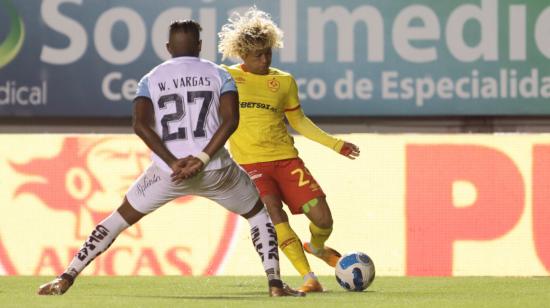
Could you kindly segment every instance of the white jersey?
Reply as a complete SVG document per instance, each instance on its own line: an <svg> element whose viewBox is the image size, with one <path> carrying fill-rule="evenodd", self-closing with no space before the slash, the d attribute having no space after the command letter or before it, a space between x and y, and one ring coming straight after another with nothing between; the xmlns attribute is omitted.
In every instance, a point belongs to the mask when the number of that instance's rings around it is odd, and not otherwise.
<svg viewBox="0 0 550 308"><path fill-rule="evenodd" d="M209 61L195 57L178 57L169 60L156 67L141 79L138 86L137 95L150 98L153 103L155 113L156 131L170 152L180 159L189 155L195 156L202 151L210 141L220 125L221 121L219 114L219 99L221 94L230 91L237 91L235 84L230 74L224 69ZM205 170L215 170L228 166L232 161L227 150L223 146L211 159ZM170 167L159 157L154 152L151 159L164 170L171 171Z"/></svg>

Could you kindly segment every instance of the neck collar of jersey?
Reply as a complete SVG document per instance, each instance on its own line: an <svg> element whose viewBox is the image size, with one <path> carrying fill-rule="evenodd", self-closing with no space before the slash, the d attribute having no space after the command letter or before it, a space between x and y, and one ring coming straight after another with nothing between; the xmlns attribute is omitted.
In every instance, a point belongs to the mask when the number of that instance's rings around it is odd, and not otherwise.
<svg viewBox="0 0 550 308"><path fill-rule="evenodd" d="M246 69L246 67L244 63L243 63L239 65L241 66L240 67L243 72L254 75L261 76L266 76L271 74L271 66L268 70L268 73L266 74L257 74L253 73Z"/></svg>
<svg viewBox="0 0 550 308"><path fill-rule="evenodd" d="M174 61L185 60L193 60L197 61L201 58L198 57L190 56L182 56L178 57L174 57L170 59Z"/></svg>

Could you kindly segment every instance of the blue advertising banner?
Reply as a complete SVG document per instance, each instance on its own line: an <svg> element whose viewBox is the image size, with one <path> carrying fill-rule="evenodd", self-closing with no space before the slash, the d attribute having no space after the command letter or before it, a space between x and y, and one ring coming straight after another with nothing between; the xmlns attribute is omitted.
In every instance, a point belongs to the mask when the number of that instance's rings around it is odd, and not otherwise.
<svg viewBox="0 0 550 308"><path fill-rule="evenodd" d="M222 61L217 49L217 33L233 11L243 11L254 3L261 9L269 12L285 33L285 48L274 52L273 65L293 74L298 82L303 107L310 116L457 116L470 115L494 116L505 115L538 116L550 114L550 2L521 0L467 0L461 1L405 0L384 1L286 0L229 1L213 0L160 1L132 0L0 0L0 117L38 116L53 117L129 117L138 80L152 68L169 57L164 46L167 36L167 28L171 20L193 18L203 25L203 57L218 62Z"/></svg>

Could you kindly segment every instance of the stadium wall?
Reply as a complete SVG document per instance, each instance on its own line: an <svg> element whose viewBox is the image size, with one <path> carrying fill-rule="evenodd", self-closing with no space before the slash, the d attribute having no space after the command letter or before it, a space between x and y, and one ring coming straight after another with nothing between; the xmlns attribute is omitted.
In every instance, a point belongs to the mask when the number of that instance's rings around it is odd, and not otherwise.
<svg viewBox="0 0 550 308"><path fill-rule="evenodd" d="M368 253L374 260L379 275L407 276L516 276L547 275L550 268L549 222L550 216L550 150L549 135L445 135L406 135L349 134L340 136L362 147L362 156L354 162L301 137L295 138L302 157L327 194L335 220L334 232L328 243L344 252L358 250ZM132 135L0 135L0 271L1 275L55 275L61 272L97 222L118 206L127 188L149 163L149 153L140 140ZM247 222L207 200L189 197L172 202L124 232L110 249L94 261L83 274L89 275L262 275L262 267L251 244ZM292 216L291 222L302 239L307 241L308 223L304 216ZM332 270L316 259L309 258L314 270L320 274L332 274ZM283 275L297 274L285 257L281 257Z"/></svg>

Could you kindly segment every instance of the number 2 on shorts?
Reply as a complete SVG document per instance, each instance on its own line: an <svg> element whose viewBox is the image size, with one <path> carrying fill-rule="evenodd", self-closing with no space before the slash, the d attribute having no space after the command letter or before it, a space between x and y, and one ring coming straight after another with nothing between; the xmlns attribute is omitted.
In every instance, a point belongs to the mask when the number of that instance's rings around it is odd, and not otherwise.
<svg viewBox="0 0 550 308"><path fill-rule="evenodd" d="M291 172L291 175L299 174L299 178L298 187L302 187L310 183L310 181L308 180L304 180L305 172L303 169L299 168L295 169Z"/></svg>

